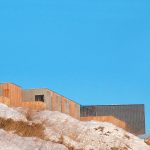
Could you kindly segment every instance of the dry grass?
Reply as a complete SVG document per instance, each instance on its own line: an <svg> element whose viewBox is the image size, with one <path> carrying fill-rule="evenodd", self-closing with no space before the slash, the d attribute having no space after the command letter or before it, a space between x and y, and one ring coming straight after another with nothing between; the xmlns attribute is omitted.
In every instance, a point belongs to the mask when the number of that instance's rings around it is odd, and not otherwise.
<svg viewBox="0 0 150 150"><path fill-rule="evenodd" d="M44 126L43 128L42 124L36 124L34 123L30 124L27 122L19 121L15 121L11 119L8 119L0 118L0 128L1 128L7 131L15 131L13 132L19 135L19 136L28 137L37 137L41 139L44 139Z"/></svg>
<svg viewBox="0 0 150 150"><path fill-rule="evenodd" d="M15 121L12 119L5 119L0 117L0 128L6 131L11 131L16 134L23 137L37 137L44 140L47 140L50 141L47 139L46 138L44 134L44 128L42 124L33 123L31 124L28 122L19 121ZM70 145L66 145L64 142L62 135L61 138L59 141L60 142L55 142L53 143L57 143L65 145L68 149L69 150L78 150L76 149ZM29 113L28 116L30 119L31 112L27 112ZM81 150L83 149L78 149Z"/></svg>
<svg viewBox="0 0 150 150"><path fill-rule="evenodd" d="M111 147L111 150L128 150L128 148L124 147L120 148L122 147Z"/></svg>
<svg viewBox="0 0 150 150"><path fill-rule="evenodd" d="M148 138L147 138L144 140L147 145L150 145L150 137Z"/></svg>
<svg viewBox="0 0 150 150"><path fill-rule="evenodd" d="M129 136L125 134L124 137L128 139L130 139L130 136Z"/></svg>

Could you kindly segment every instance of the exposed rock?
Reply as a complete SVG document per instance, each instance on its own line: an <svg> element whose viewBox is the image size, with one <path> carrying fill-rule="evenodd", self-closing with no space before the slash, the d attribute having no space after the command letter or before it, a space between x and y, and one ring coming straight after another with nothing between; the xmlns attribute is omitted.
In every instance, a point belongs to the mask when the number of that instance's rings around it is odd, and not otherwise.
<svg viewBox="0 0 150 150"><path fill-rule="evenodd" d="M1 129L0 132L0 150L67 150L69 149L64 146L65 145L54 143L50 141L41 140L41 139L33 137L22 137L15 134L9 133Z"/></svg>
<svg viewBox="0 0 150 150"><path fill-rule="evenodd" d="M68 115L58 112L46 111L34 111L26 109L20 108L19 109L7 107L3 104L0 104L0 150L38 150L36 149L44 150L102 150L150 150L150 147L141 139L133 135L122 129L117 127L110 123L102 122L94 122L92 121L88 122L84 122L77 120L73 118Z"/></svg>
<svg viewBox="0 0 150 150"><path fill-rule="evenodd" d="M144 140L147 145L150 145L150 137L149 137Z"/></svg>

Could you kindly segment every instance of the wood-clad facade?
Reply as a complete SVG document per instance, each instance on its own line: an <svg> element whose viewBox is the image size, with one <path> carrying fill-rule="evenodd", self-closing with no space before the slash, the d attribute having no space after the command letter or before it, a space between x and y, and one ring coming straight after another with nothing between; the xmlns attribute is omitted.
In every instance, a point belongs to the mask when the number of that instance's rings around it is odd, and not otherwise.
<svg viewBox="0 0 150 150"><path fill-rule="evenodd" d="M77 119L80 119L80 104L77 103L64 97L65 96L60 95L57 93L46 88L42 88L32 89L25 90L18 86L14 84L10 83L2 83L4 84L0 84L0 95L1 99L0 100L4 102L1 97L5 97L11 100L9 101L10 105L9 106L17 107L19 106L27 108L31 108L33 109L40 110L47 109L53 111L57 111L65 113Z"/></svg>
<svg viewBox="0 0 150 150"><path fill-rule="evenodd" d="M106 116L113 116L118 119L125 122L127 126L128 127L126 127L129 132L133 133L138 135L146 133L145 132L145 109L143 104L130 104L128 105L97 105L85 106L81 106L80 109L81 116L82 118L87 117L96 116L94 117L98 119L99 117Z"/></svg>
<svg viewBox="0 0 150 150"><path fill-rule="evenodd" d="M0 96L2 96L6 97L10 99L10 106L15 106L13 107L18 106L19 102L20 104L22 100L22 96L23 92L21 88L21 87L18 86L12 83L3 83L5 84L0 84L0 94L1 94Z"/></svg>
<svg viewBox="0 0 150 150"><path fill-rule="evenodd" d="M47 109L51 111L58 111L69 115L79 120L84 121L88 121L93 120L97 121L110 122L137 135L146 133L145 132L145 117L144 106L143 104L127 105L102 105L80 106L80 104L79 104L53 91L46 88L27 89L27 90L23 89L19 86L16 85L12 83L1 83L0 86L0 102L7 104L8 106L29 108L37 110L42 110Z"/></svg>

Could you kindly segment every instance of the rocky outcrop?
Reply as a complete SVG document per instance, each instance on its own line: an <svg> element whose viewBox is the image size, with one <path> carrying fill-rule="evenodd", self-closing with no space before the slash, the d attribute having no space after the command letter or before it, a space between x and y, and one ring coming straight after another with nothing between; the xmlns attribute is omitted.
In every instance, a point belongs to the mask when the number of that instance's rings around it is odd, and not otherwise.
<svg viewBox="0 0 150 150"><path fill-rule="evenodd" d="M149 137L144 140L147 145L150 145L150 137Z"/></svg>
<svg viewBox="0 0 150 150"><path fill-rule="evenodd" d="M97 122L93 121L85 122L75 119L68 115L55 111L47 111L49 110L41 111L33 111L28 109L22 108L10 108L3 104L0 104L0 150L38 150L36 149L45 150L150 150L150 147L141 139L114 125L110 123L102 122Z"/></svg>

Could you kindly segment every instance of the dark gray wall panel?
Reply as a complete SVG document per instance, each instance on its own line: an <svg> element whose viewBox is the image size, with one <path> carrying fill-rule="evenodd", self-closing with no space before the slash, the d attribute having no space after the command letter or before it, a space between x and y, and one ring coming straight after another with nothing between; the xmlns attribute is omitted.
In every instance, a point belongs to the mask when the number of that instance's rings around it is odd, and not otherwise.
<svg viewBox="0 0 150 150"><path fill-rule="evenodd" d="M115 117L126 122L128 126L130 132L136 134L144 134L145 132L145 118L144 105L142 104L137 104L133 105L105 105L87 106L81 106L80 111L80 113L81 117L92 116L110 116L110 115Z"/></svg>

